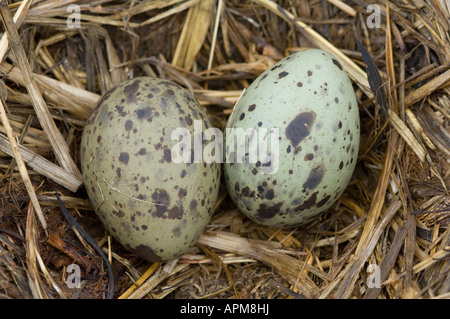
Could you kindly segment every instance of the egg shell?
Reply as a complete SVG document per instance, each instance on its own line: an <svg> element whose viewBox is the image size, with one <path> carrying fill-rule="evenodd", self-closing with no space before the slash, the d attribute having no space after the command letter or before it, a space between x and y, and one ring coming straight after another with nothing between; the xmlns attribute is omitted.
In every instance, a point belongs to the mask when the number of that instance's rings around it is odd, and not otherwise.
<svg viewBox="0 0 450 319"><path fill-rule="evenodd" d="M150 77L139 77L121 83L109 90L94 107L83 130L81 145L81 166L88 195L99 217L110 232L122 245L139 256L150 261L159 262L172 260L187 252L190 247L195 244L211 217L218 193L221 169L218 163L175 163L172 159L172 149L181 139L172 139L171 132L178 128L185 128L189 131L192 143L194 138L202 139L201 135L194 136L194 121L201 121L202 130L210 126L208 115L200 104L184 89L171 81Z"/></svg>
<svg viewBox="0 0 450 319"><path fill-rule="evenodd" d="M233 147L224 145L224 177L231 197L239 209L252 220L263 225L278 227L300 225L311 221L334 204L344 191L352 176L357 160L360 136L360 127L358 106L351 81L340 63L331 55L319 49L311 49L298 52L281 60L259 76L243 94L235 106L227 124L228 129L235 128L278 129L279 137L278 157L277 169L271 174L263 174L262 169L267 165L275 167L275 161L264 164L259 156L256 162L249 157L249 147L241 163L237 162L237 146ZM248 141L259 138L250 135ZM264 139L269 140L269 130ZM257 130L255 134L264 134ZM226 134L225 139L231 139Z"/></svg>

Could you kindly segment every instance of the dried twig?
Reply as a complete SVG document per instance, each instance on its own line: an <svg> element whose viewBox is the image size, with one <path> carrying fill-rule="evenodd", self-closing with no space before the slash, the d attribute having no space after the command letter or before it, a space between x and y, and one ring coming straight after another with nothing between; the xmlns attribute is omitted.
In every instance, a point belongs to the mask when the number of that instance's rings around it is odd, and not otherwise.
<svg viewBox="0 0 450 319"><path fill-rule="evenodd" d="M39 91L31 73L31 69L23 48L8 7L6 1L1 1L0 10L4 25L8 33L11 45L17 61L22 72L26 86L33 103L37 116L53 147L56 156L64 169L81 179L81 175L75 163L71 157L70 152L63 137L53 121L43 98Z"/></svg>
<svg viewBox="0 0 450 319"><path fill-rule="evenodd" d="M43 213L36 195L35 191L28 174L27 169L18 145L14 134L8 119L6 112L5 101L0 97L0 118L4 128L5 128L12 152L17 163L18 168L34 208L38 216L40 223L45 230L47 228L47 224ZM3 81L0 80L0 91L5 89Z"/></svg>

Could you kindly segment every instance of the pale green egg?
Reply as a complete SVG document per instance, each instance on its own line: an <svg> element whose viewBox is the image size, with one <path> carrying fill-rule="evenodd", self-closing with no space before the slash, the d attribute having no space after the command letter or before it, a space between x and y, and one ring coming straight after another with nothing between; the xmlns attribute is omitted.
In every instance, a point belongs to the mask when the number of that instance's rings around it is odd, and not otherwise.
<svg viewBox="0 0 450 319"><path fill-rule="evenodd" d="M239 155L239 144L234 136L227 134L224 149L224 176L231 197L241 211L255 222L269 226L285 226L300 225L312 220L333 205L343 193L353 174L358 157L360 134L360 126L358 106L352 84L346 72L336 58L322 50L310 49L288 56L260 75L247 89L236 104L227 124L227 129L240 129L248 133L245 137L248 145L245 152ZM266 148L273 152L264 152Z"/></svg>
<svg viewBox="0 0 450 319"><path fill-rule="evenodd" d="M195 133L194 125L200 122L200 128L204 129L211 126L206 111L186 90L171 81L150 77L139 77L119 84L107 92L94 108L83 130L81 145L81 165L87 192L92 204L101 220L114 237L125 247L145 259L158 262L172 260L187 252L189 248L195 244L209 221L217 198L220 181L220 163L199 163L176 161L172 157L172 150L179 141L172 136L173 131L182 128L193 138L201 139L202 132Z"/></svg>

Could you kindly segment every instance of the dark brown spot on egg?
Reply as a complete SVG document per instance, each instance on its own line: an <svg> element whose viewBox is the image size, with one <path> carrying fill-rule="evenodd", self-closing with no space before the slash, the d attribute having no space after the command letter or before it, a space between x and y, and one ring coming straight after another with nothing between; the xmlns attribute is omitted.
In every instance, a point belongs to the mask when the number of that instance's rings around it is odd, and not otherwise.
<svg viewBox="0 0 450 319"><path fill-rule="evenodd" d="M251 112L254 110L255 110L256 104L253 104L249 106L248 111Z"/></svg>
<svg viewBox="0 0 450 319"><path fill-rule="evenodd" d="M161 85L163 85L167 88L172 88L177 89L182 88L179 85L171 81L167 80L162 80L161 83Z"/></svg>
<svg viewBox="0 0 450 319"><path fill-rule="evenodd" d="M124 87L123 93L125 94L126 98L126 103L135 103L136 101L136 94L139 89L139 85L141 81L142 80L135 80L130 84Z"/></svg>
<svg viewBox="0 0 450 319"><path fill-rule="evenodd" d="M263 75L258 82L258 83L255 88L259 88L258 87L262 80L263 81L268 75L267 73ZM247 93L247 90L246 89L243 95L244 97Z"/></svg>
<svg viewBox="0 0 450 319"><path fill-rule="evenodd" d="M127 120L125 123L125 130L127 131L131 130L133 126L133 122L131 120Z"/></svg>
<svg viewBox="0 0 450 319"><path fill-rule="evenodd" d="M185 91L184 96L187 102L194 103L195 103L196 100L187 92L186 93ZM192 107L189 105L188 107L192 110Z"/></svg>
<svg viewBox="0 0 450 319"><path fill-rule="evenodd" d="M152 111L150 107L144 107L146 108L138 109L135 111L138 119L151 119L152 117Z"/></svg>
<svg viewBox="0 0 450 319"><path fill-rule="evenodd" d="M153 216L161 218L165 218L164 214L167 210L168 207L170 203L170 199L169 195L166 190L162 189L156 189L153 193L151 197L156 211L155 212L153 208L149 210L153 212L152 214Z"/></svg>
<svg viewBox="0 0 450 319"><path fill-rule="evenodd" d="M124 106L120 105L116 105L115 108L117 112L121 115L124 115L123 109L124 111ZM108 114L109 116L109 113Z"/></svg>
<svg viewBox="0 0 450 319"><path fill-rule="evenodd" d="M319 208L320 208L326 204L330 198L332 196L328 195L325 197L315 205Z"/></svg>
<svg viewBox="0 0 450 319"><path fill-rule="evenodd" d="M118 87L117 86L112 88L107 92L103 95L103 96L96 104L92 110L93 115L94 113L94 112L98 110L98 109L103 103L109 99L111 95Z"/></svg>
<svg viewBox="0 0 450 319"><path fill-rule="evenodd" d="M268 219L272 218L277 214L279 213L282 205L281 201L280 203L274 204L276 205L269 206L265 204L260 204L258 210L257 208L257 213L256 218L261 219Z"/></svg>
<svg viewBox="0 0 450 319"><path fill-rule="evenodd" d="M97 143L101 143L100 142L102 138L102 137L100 134L97 138Z"/></svg>
<svg viewBox="0 0 450 319"><path fill-rule="evenodd" d="M248 186L245 186L242 190L241 192L242 196L247 197L250 195L250 190Z"/></svg>
<svg viewBox="0 0 450 319"><path fill-rule="evenodd" d="M182 177L180 178L184 178L186 176L186 172L187 173L185 169L183 169L180 176Z"/></svg>
<svg viewBox="0 0 450 319"><path fill-rule="evenodd" d="M241 191L240 190L240 187L239 182L236 182L234 186L234 190L237 192Z"/></svg>
<svg viewBox="0 0 450 319"><path fill-rule="evenodd" d="M163 155L164 153L163 158L163 160L169 163L171 162L171 149L167 148L164 148Z"/></svg>
<svg viewBox="0 0 450 319"><path fill-rule="evenodd" d="M274 194L274 190L272 189L270 189L266 191L264 197L267 199L271 200L273 199L275 195Z"/></svg>
<svg viewBox="0 0 450 319"><path fill-rule="evenodd" d="M308 70L307 75L310 76L314 73L310 70Z"/></svg>
<svg viewBox="0 0 450 319"><path fill-rule="evenodd" d="M342 160L339 165L339 170L342 170L344 164Z"/></svg>
<svg viewBox="0 0 450 319"><path fill-rule="evenodd" d="M185 120L188 125L191 126L193 123L192 119L190 118L192 117L186 116L185 115Z"/></svg>
<svg viewBox="0 0 450 319"><path fill-rule="evenodd" d="M121 169L119 166L116 170L116 174L119 179L121 176Z"/></svg>
<svg viewBox="0 0 450 319"><path fill-rule="evenodd" d="M292 145L295 147L306 137L310 134L313 125L316 117L316 113L312 111L308 112L303 112L298 115L290 122L285 131L286 137L290 140Z"/></svg>
<svg viewBox="0 0 450 319"><path fill-rule="evenodd" d="M182 188L180 188L178 192L178 196L180 200L181 199L184 198L187 194L187 190Z"/></svg>
<svg viewBox="0 0 450 319"><path fill-rule="evenodd" d="M273 71L278 68L282 66L282 64L279 64L271 68L271 71Z"/></svg>
<svg viewBox="0 0 450 319"><path fill-rule="evenodd" d="M280 73L279 72L278 78L279 76L279 79L286 77L289 73L285 71L284 71Z"/></svg>
<svg viewBox="0 0 450 319"><path fill-rule="evenodd" d="M238 118L241 120L243 120L245 117L245 113L241 113L240 117Z"/></svg>
<svg viewBox="0 0 450 319"><path fill-rule="evenodd" d="M308 188L312 190L313 189L319 185L323 178L324 174L323 168L322 166L318 166L318 167L313 168L310 172L308 177L306 181L303 185L303 188Z"/></svg>
<svg viewBox="0 0 450 319"><path fill-rule="evenodd" d="M118 210L114 209L113 212L113 214L120 218L122 218L126 215L125 214L122 210Z"/></svg>
<svg viewBox="0 0 450 319"><path fill-rule="evenodd" d="M183 208L178 206L173 206L175 207L170 208L168 212L168 218L171 219L181 219L183 216Z"/></svg>
<svg viewBox="0 0 450 319"><path fill-rule="evenodd" d="M339 101L338 97L335 97L334 101L336 102L334 103L339 103Z"/></svg>
<svg viewBox="0 0 450 319"><path fill-rule="evenodd" d="M300 205L294 208L295 213L296 212L300 212L311 208L316 204L317 196L318 192L314 192L307 200Z"/></svg>
<svg viewBox="0 0 450 319"><path fill-rule="evenodd" d="M343 70L342 66L339 62L338 60L337 62L337 60L333 58L332 60L333 64L335 64L341 71Z"/></svg>
<svg viewBox="0 0 450 319"><path fill-rule="evenodd" d="M125 164L128 164L129 160L129 154L126 152L121 152L119 156L119 161Z"/></svg>
<svg viewBox="0 0 450 319"><path fill-rule="evenodd" d="M306 154L304 160L306 161L310 161L314 159L314 155L310 153L308 154Z"/></svg>
<svg viewBox="0 0 450 319"><path fill-rule="evenodd" d="M303 83L301 82L297 82L297 86L300 87L304 86L303 85Z"/></svg>

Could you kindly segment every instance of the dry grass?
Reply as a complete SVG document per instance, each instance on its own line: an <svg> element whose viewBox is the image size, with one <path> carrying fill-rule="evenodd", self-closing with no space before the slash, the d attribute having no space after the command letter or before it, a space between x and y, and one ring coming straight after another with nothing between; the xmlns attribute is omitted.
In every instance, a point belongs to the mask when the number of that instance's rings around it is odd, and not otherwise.
<svg viewBox="0 0 450 319"><path fill-rule="evenodd" d="M366 10L366 1L319 0L274 2L270 0L236 1L230 0L112 1L24 0L1 6L3 36L0 42L0 69L4 83L0 110L0 298L102 298L107 286L106 269L99 258L68 226L52 193L55 187L63 194L62 199L78 221L112 260L117 298L450 298L450 198L448 190L450 183L450 8L445 0L371 1L381 8L380 28L368 28L366 22L372 12ZM335 55L346 69L354 84L359 104L362 130L360 153L355 173L342 198L317 221L294 229L273 229L254 224L239 212L224 191L220 194L213 219L195 247L180 259L166 264L149 263L135 257L110 238L94 213L83 188L78 163L80 135L91 108L103 93L120 81L140 75L151 75L175 81L192 92L207 109L217 127L222 127L241 93L257 76L281 58L306 47L318 47ZM370 87L355 35L366 48L380 72L386 100L376 101ZM74 262L82 267L82 288L70 290L65 283L68 266ZM73 2L81 6L81 28L69 28L67 6ZM378 265L381 287L371 288L373 269L371 265Z"/></svg>

